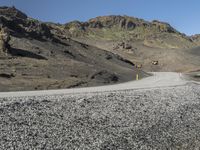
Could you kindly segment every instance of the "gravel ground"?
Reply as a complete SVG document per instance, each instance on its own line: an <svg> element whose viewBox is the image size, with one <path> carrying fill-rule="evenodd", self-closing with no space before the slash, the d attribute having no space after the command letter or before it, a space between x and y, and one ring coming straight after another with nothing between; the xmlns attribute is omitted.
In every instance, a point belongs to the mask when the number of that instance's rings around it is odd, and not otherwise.
<svg viewBox="0 0 200 150"><path fill-rule="evenodd" d="M0 98L0 149L4 150L9 149L17 150L30 149L57 149L61 150L84 149L120 150L143 149L181 149L192 150L200 148L200 85L192 83L187 83L189 84L172 87L132 90L127 90L112 92L102 92L82 94L49 96L41 96L6 98Z"/></svg>

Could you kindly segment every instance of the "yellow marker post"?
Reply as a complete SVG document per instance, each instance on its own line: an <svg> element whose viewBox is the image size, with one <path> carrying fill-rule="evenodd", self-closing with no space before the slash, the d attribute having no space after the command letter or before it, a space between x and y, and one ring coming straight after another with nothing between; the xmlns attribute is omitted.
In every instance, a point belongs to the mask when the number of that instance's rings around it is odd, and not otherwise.
<svg viewBox="0 0 200 150"><path fill-rule="evenodd" d="M139 80L139 74L136 74L136 80Z"/></svg>

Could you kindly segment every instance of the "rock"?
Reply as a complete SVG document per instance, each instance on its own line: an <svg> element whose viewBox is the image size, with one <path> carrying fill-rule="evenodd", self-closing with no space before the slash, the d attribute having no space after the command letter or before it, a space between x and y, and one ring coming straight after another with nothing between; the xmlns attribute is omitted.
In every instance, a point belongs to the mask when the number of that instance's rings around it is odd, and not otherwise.
<svg viewBox="0 0 200 150"><path fill-rule="evenodd" d="M0 27L0 55L2 56L6 56L8 52L9 46L8 41L9 43L10 37L9 32L7 28Z"/></svg>
<svg viewBox="0 0 200 150"><path fill-rule="evenodd" d="M14 36L26 36L28 35L32 37L32 38L41 39L43 38L50 39L52 36L49 26L46 24L31 18L27 18L27 16L18 10L14 8L0 7L0 25L3 26L7 27L11 32L10 34ZM14 31L16 32L13 32Z"/></svg>
<svg viewBox="0 0 200 150"><path fill-rule="evenodd" d="M112 56L108 54L107 56L106 54L106 59L109 60L113 58Z"/></svg>
<svg viewBox="0 0 200 150"><path fill-rule="evenodd" d="M0 73L0 77L9 79L14 77L16 76L12 73Z"/></svg>
<svg viewBox="0 0 200 150"><path fill-rule="evenodd" d="M125 28L126 24L126 20L125 19L121 19L123 20L120 20L119 27L121 28Z"/></svg>
<svg viewBox="0 0 200 150"><path fill-rule="evenodd" d="M126 43L124 45L125 50L126 49L131 49L132 47L130 44Z"/></svg>
<svg viewBox="0 0 200 150"><path fill-rule="evenodd" d="M52 36L52 35L49 28L48 27L45 23L37 22L39 21L33 21L31 20L27 22L27 26L29 27L25 27L25 31L31 36L34 38L42 37L51 38Z"/></svg>
<svg viewBox="0 0 200 150"><path fill-rule="evenodd" d="M152 61L152 65L158 65L158 61Z"/></svg>
<svg viewBox="0 0 200 150"><path fill-rule="evenodd" d="M131 30L135 28L136 26L137 25L133 22L129 20L128 21L127 19L125 28L129 30Z"/></svg>
<svg viewBox="0 0 200 150"><path fill-rule="evenodd" d="M103 27L107 28L111 28L115 26L118 26L119 28L126 29L133 29L137 26L136 25L132 20L127 17L123 16L102 16L104 17L99 17L92 19L90 19L88 23L89 23L89 27L94 28L103 28Z"/></svg>
<svg viewBox="0 0 200 150"><path fill-rule="evenodd" d="M27 15L18 10L14 7L0 7L0 17L1 15L4 16L9 17L13 18L13 17L21 19L27 19Z"/></svg>
<svg viewBox="0 0 200 150"><path fill-rule="evenodd" d="M152 23L152 25L156 26L160 31L161 32L166 32L173 33L178 32L176 30L167 23L158 21L157 20L153 20Z"/></svg>
<svg viewBox="0 0 200 150"><path fill-rule="evenodd" d="M91 22L89 25L90 28L102 28L104 26L100 23L102 22L96 21L98 22Z"/></svg>
<svg viewBox="0 0 200 150"><path fill-rule="evenodd" d="M118 76L105 70L103 70L101 71L96 73L91 76L91 79L95 79L100 81L104 81L104 83L110 83L114 82L114 83L118 81L119 80Z"/></svg>
<svg viewBox="0 0 200 150"><path fill-rule="evenodd" d="M114 51L116 49L132 49L132 47L129 43L125 42L118 42L120 43L116 43L118 44L113 47Z"/></svg>
<svg viewBox="0 0 200 150"><path fill-rule="evenodd" d="M89 26L89 24L87 23L82 23L78 21L73 21L71 22L70 22L66 24L65 25L65 29L72 30L81 30L79 31L86 29L84 28Z"/></svg>

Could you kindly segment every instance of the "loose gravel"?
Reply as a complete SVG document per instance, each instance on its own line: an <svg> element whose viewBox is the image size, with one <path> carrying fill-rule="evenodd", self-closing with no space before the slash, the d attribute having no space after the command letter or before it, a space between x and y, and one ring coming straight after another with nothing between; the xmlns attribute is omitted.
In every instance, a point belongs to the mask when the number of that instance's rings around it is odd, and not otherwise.
<svg viewBox="0 0 200 150"><path fill-rule="evenodd" d="M200 85L192 83L187 83L189 84L173 87L158 88L134 90L127 90L111 92L102 92L82 94L67 95L45 96L19 97L7 98L0 98L0 149L5 150L9 149L16 150L30 150L36 149L61 150L110 150L142 150L159 149L163 150L172 149L179 149L192 150L200 148Z"/></svg>

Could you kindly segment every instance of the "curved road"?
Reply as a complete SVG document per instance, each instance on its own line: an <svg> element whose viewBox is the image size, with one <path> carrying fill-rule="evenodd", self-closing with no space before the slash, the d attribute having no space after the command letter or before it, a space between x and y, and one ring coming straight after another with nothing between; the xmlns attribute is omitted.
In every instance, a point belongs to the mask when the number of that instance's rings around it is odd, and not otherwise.
<svg viewBox="0 0 200 150"><path fill-rule="evenodd" d="M200 86L195 84L186 84L194 81L187 81L181 74L166 72L159 72L150 77L138 81L134 81L120 84L106 86L72 89L38 91L20 92L14 92L0 93L0 150L9 149L14 149L18 150L25 149L132 149L139 150L160 149L164 150L169 149L176 149L187 150L200 149ZM126 91L126 89L137 89L131 90ZM105 91L113 91L111 92L103 92Z"/></svg>
<svg viewBox="0 0 200 150"><path fill-rule="evenodd" d="M51 90L35 91L12 92L0 92L0 98L7 97L12 97L31 96L36 96L51 95L70 94L84 93L97 92L114 91L118 90L137 89L154 88L163 87L174 86L183 85L191 81L186 81L181 73L169 72L152 72L153 76L148 77L138 81L132 81L124 83L112 85L103 86L95 87L78 88L72 89Z"/></svg>

